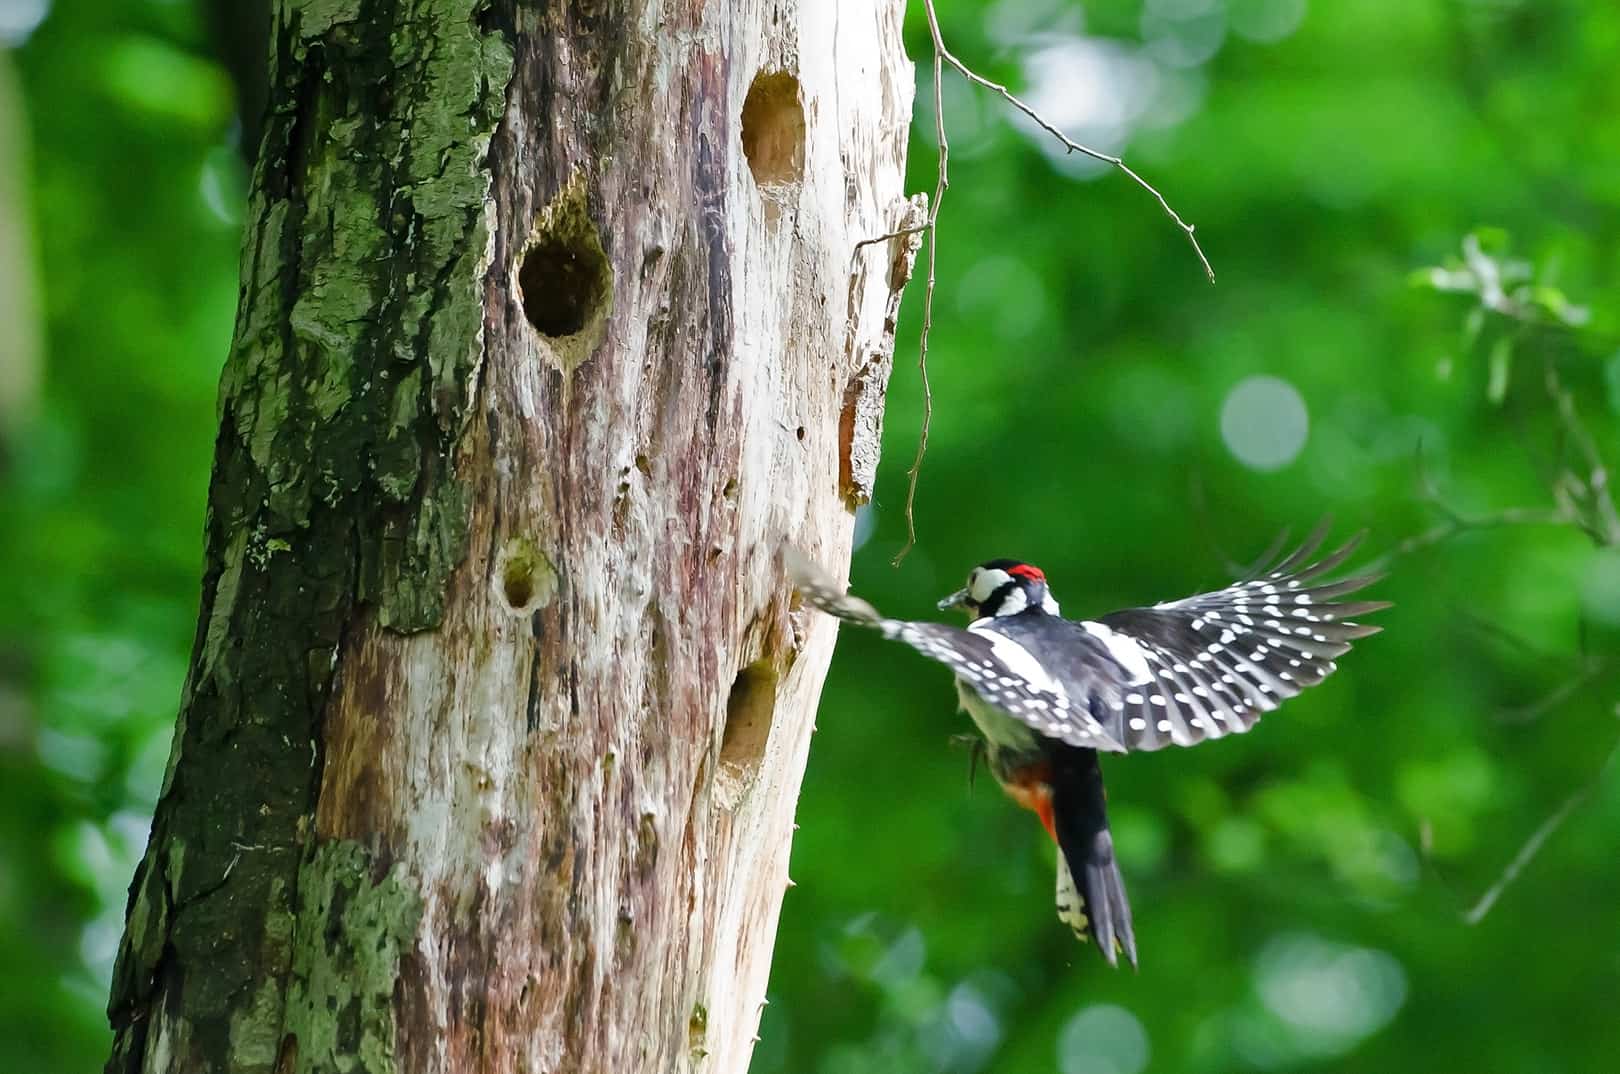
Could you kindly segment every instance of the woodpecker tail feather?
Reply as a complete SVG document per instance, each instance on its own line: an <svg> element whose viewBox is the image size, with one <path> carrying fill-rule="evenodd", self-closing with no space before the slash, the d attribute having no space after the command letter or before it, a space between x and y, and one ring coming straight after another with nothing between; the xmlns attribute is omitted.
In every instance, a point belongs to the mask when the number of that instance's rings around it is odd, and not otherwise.
<svg viewBox="0 0 1620 1074"><path fill-rule="evenodd" d="M1106 812L1105 794L1097 752L1090 749L1060 747L1055 759L1053 775L1053 816L1060 853L1057 881L1058 918L1070 926L1081 940L1092 938L1106 962L1117 967L1120 950L1135 968L1138 964L1136 941L1123 877L1116 862Z"/></svg>

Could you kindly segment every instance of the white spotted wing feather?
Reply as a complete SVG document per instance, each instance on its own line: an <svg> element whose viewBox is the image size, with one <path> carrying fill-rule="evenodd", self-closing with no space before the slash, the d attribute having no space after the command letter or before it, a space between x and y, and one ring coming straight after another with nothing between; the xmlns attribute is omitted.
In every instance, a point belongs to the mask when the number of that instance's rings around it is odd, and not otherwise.
<svg viewBox="0 0 1620 1074"><path fill-rule="evenodd" d="M1323 540L1320 530L1305 545L1276 564L1224 589L1146 608L1124 610L1101 617L1097 624L1138 646L1147 671L1130 684L1118 732L1131 750L1153 750L1168 745L1187 745L1249 729L1262 714L1327 677L1353 641L1378 632L1380 628L1349 621L1389 606L1386 602L1344 602L1337 599L1377 582L1376 574L1321 585L1316 580L1346 561L1360 538L1306 566Z"/></svg>

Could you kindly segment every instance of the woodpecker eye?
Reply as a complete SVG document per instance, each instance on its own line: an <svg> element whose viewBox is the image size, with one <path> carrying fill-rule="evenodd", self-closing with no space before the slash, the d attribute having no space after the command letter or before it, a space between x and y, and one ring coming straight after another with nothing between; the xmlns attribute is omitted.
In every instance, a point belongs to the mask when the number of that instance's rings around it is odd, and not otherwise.
<svg viewBox="0 0 1620 1074"><path fill-rule="evenodd" d="M1008 572L998 569L975 568L969 579L968 595L975 604L982 604L990 598L992 594L1011 579Z"/></svg>

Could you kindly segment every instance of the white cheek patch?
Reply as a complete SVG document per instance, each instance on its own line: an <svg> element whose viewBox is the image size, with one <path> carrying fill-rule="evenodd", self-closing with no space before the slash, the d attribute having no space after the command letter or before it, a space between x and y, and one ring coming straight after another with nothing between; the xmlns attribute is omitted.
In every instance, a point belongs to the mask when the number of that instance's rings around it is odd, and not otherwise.
<svg viewBox="0 0 1620 1074"><path fill-rule="evenodd" d="M969 632L982 636L990 642L994 655L1007 670L1038 689L1062 696L1067 696L1063 686L1055 681L1035 657L1016 641L984 625L989 620L981 620L969 626Z"/></svg>
<svg viewBox="0 0 1620 1074"><path fill-rule="evenodd" d="M999 588L1011 580L1011 576L1005 571L998 569L975 570L969 581L968 591L971 598L976 604L983 604Z"/></svg>
<svg viewBox="0 0 1620 1074"><path fill-rule="evenodd" d="M1113 630L1101 623L1085 620L1080 625L1105 645L1111 656L1131 673L1133 683L1149 682L1153 677L1148 665L1143 648L1134 640Z"/></svg>
<svg viewBox="0 0 1620 1074"><path fill-rule="evenodd" d="M1018 614L1028 608L1028 596L1022 587L1015 587L1004 597L994 611L995 616L999 617Z"/></svg>

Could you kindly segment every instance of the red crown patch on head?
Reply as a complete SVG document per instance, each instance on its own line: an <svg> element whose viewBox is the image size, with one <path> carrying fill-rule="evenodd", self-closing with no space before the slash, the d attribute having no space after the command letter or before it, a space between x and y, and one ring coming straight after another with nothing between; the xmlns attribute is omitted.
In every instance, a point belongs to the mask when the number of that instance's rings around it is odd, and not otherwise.
<svg viewBox="0 0 1620 1074"><path fill-rule="evenodd" d="M1027 564L1019 564L1009 569L1008 573L1032 581L1045 582L1044 573L1037 567Z"/></svg>

